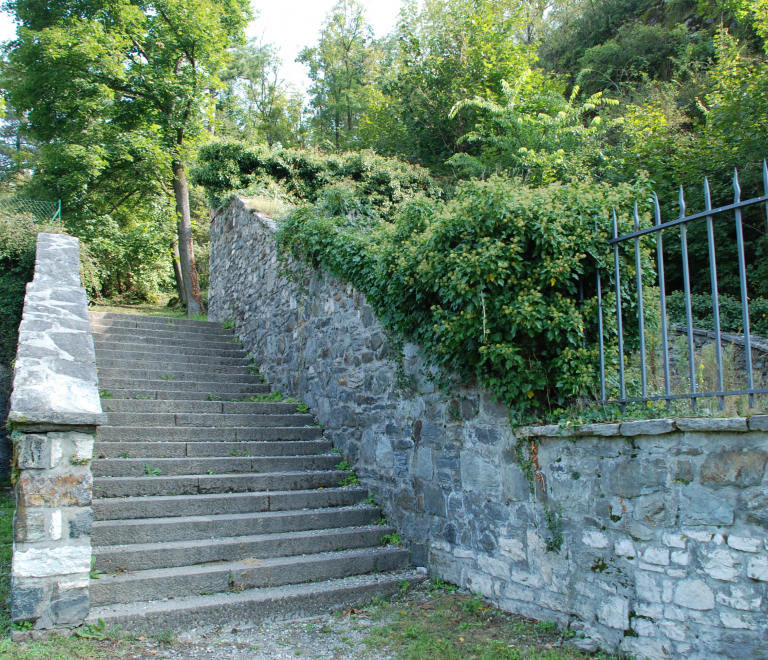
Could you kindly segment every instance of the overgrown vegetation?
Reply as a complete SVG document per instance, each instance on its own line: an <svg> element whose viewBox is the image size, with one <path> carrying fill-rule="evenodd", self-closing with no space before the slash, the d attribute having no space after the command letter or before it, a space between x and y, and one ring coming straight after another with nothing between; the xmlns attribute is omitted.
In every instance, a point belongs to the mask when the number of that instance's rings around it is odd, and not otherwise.
<svg viewBox="0 0 768 660"><path fill-rule="evenodd" d="M587 657L564 644L576 634L568 629L560 631L552 621L537 621L499 611L480 596L457 592L456 587L437 579L430 583L411 590L387 603L377 602L366 611L375 621L367 644L372 650L389 654L402 660L420 660L424 658L438 658L442 660L463 660L469 658L480 660L577 660ZM594 660L608 660L615 657L600 651L590 655Z"/></svg>
<svg viewBox="0 0 768 660"><path fill-rule="evenodd" d="M280 249L298 261L323 269L351 283L364 294L380 320L391 333L419 344L429 364L464 380L475 380L515 408L538 407L549 410L575 397L594 395L597 375L597 309L594 297L595 267L607 264L610 210L618 209L622 229L629 229L629 211L638 199L644 213L647 200L647 181L613 186L589 183L529 188L509 179L496 178L462 184L450 203L421 199L404 204L392 223L371 219L363 228L350 226L349 217L341 213L331 214L323 203L301 207L282 222L277 236ZM630 286L623 295L628 319L635 310ZM631 341L631 323L626 323Z"/></svg>

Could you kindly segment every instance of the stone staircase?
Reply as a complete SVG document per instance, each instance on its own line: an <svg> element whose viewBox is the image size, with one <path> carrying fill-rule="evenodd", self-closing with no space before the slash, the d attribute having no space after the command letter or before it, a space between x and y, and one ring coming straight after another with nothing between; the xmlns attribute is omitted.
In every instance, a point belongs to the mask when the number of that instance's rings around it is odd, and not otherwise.
<svg viewBox="0 0 768 660"><path fill-rule="evenodd" d="M108 413L108 424L100 428L94 450L93 549L96 569L104 573L90 582L91 622L103 617L108 626L118 624L125 630L179 629L212 626L246 627L263 619L310 617L396 591L404 579L414 583L420 575L410 569L407 549L382 545L381 538L395 530L380 524L381 510L367 502L368 491L358 486L338 486L349 473L337 469L340 460L310 414L300 412L297 403L249 400L271 391L249 367L250 361L232 332L215 323L154 317L92 313L91 318L104 412Z"/></svg>

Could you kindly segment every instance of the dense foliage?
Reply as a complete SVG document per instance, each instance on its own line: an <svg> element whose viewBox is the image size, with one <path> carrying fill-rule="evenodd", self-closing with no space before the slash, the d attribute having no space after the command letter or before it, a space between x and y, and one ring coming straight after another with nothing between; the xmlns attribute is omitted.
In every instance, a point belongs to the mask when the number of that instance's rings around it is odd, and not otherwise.
<svg viewBox="0 0 768 660"><path fill-rule="evenodd" d="M611 209L619 210L625 230L632 204L639 199L643 211L648 200L647 181L611 187L589 183L528 188L515 181L497 178L463 184L449 203L420 198L404 204L392 223L371 220L361 232L358 220L339 212L331 214L326 204L307 205L290 214L280 226L278 241L282 250L301 262L320 267L349 282L366 295L379 319L395 336L419 343L429 364L463 379L475 378L503 401L518 407L528 406L549 408L577 396L595 394L597 372L595 270L598 264L605 265L609 254L606 240ZM636 313L630 286L624 293L627 319ZM627 281L632 254L623 265Z"/></svg>
<svg viewBox="0 0 768 660"><path fill-rule="evenodd" d="M720 326L722 332L742 334L744 325L743 320L741 299L727 294L721 294L719 298ZM696 329L714 330L714 319L711 295L694 294L691 298L693 324ZM750 321L751 334L756 334L768 338L768 300L764 298L752 298L749 303ZM687 326L684 292L676 291L670 294L667 299L667 310L670 323L682 326Z"/></svg>
<svg viewBox="0 0 768 660"><path fill-rule="evenodd" d="M0 364L7 364L15 357L19 325L21 320L26 284L31 281L34 274L36 236L41 227L34 223L34 219L16 216L0 215Z"/></svg>
<svg viewBox="0 0 768 660"><path fill-rule="evenodd" d="M240 143L216 142L201 149L197 167L193 172L192 179L205 189L213 206L220 204L235 191L258 193L272 189L277 184L277 193L291 202L315 202L332 185L353 184L357 196L383 216L389 216L397 205L419 193L435 198L443 193L427 170L369 152L324 155L314 152L283 149L273 150L261 147L249 147Z"/></svg>

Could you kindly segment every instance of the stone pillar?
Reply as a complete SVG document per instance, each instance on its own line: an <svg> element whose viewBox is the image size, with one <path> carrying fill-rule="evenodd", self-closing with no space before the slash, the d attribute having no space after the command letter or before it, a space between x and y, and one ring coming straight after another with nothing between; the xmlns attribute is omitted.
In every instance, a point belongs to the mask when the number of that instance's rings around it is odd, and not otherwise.
<svg viewBox="0 0 768 660"><path fill-rule="evenodd" d="M33 623L31 633L14 632L14 638L43 637L53 630L64 632L80 626L89 612L89 576L91 563L92 495L91 461L96 428L106 420L100 405L94 350L85 291L80 286L78 240L57 234L39 234L34 280L27 287L11 396L9 421L13 429L15 505L12 577L12 621Z"/></svg>

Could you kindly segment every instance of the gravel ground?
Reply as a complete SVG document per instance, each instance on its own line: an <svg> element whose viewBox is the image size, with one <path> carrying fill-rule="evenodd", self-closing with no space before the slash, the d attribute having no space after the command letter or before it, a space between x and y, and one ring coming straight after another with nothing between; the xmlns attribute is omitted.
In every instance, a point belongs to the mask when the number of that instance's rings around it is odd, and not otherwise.
<svg viewBox="0 0 768 660"><path fill-rule="evenodd" d="M374 624L368 615L346 612L300 621L271 623L247 630L202 634L192 632L180 634L176 643L172 646L150 642L146 642L146 650L132 658L167 658L177 660L204 658L243 660L284 660L300 658L307 660L390 660L391 656L369 651L363 641L368 637L368 629Z"/></svg>

